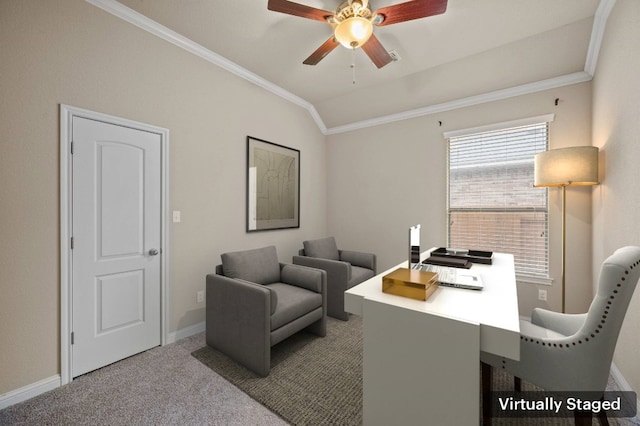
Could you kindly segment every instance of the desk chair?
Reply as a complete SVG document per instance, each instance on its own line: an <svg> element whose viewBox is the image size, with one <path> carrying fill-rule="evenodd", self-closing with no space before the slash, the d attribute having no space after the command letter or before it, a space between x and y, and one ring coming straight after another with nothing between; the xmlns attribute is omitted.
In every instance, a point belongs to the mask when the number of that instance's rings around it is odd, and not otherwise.
<svg viewBox="0 0 640 426"><path fill-rule="evenodd" d="M216 267L216 274L209 274L206 278L206 343L263 377L269 375L271 363L271 347L288 337L305 328L316 335L326 336L326 275L324 271L278 262L276 248L271 246L258 249L221 254L222 264Z"/></svg>
<svg viewBox="0 0 640 426"><path fill-rule="evenodd" d="M532 313L531 321L521 321L520 362L487 353L481 352L482 371L483 411L484 425L491 424L491 407L488 393L491 388L491 367L502 368L517 378L523 379L549 391L579 392L584 391L604 392L607 384L613 354L624 317L640 275L640 247L624 247L614 252L602 265L596 294L586 314L563 314L537 308ZM574 413L576 425L585 424L591 425L591 412L583 413ZM601 424L609 425L603 409L600 416Z"/></svg>
<svg viewBox="0 0 640 426"><path fill-rule="evenodd" d="M334 237L329 237L320 239L303 241L303 249L299 251L299 256L294 256L292 262L296 264L324 270L327 274L327 315L344 321L348 321L348 314L344 309L344 292L356 285L376 275L376 254L338 249Z"/></svg>

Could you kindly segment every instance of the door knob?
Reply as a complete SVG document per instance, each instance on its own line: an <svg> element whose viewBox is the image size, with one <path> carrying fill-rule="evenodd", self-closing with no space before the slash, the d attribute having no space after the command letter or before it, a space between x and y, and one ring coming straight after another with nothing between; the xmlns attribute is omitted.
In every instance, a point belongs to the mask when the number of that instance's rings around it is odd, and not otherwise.
<svg viewBox="0 0 640 426"><path fill-rule="evenodd" d="M154 256L158 255L159 251L157 249L153 248L154 249L150 249L148 253L149 253L150 256Z"/></svg>

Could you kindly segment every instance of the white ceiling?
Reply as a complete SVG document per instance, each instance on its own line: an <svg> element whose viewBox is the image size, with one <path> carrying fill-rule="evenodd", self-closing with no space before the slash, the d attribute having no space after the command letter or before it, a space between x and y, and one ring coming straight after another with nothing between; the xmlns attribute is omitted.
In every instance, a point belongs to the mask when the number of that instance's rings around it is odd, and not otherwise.
<svg viewBox="0 0 640 426"><path fill-rule="evenodd" d="M376 28L374 32L386 49L396 51L402 59L378 70L361 50L353 52L340 46L315 66L302 65L302 61L332 35L329 24L267 10L267 0L118 0L122 4L312 104L328 128L466 98L584 71L594 19L600 0L449 0L447 11L442 15ZM340 4L341 0L298 0L301 4L332 11ZM371 10L403 1L370 0ZM355 58L356 84L352 83L351 58Z"/></svg>

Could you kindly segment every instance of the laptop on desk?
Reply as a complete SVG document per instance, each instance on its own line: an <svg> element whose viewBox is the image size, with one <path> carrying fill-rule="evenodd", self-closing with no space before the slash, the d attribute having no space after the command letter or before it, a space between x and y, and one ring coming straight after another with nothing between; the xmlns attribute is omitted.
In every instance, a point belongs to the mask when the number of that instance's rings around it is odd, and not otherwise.
<svg viewBox="0 0 640 426"><path fill-rule="evenodd" d="M440 285L445 286L475 290L482 290L484 287L480 275L476 272L470 270L431 264L418 264L413 268L425 271L437 273Z"/></svg>

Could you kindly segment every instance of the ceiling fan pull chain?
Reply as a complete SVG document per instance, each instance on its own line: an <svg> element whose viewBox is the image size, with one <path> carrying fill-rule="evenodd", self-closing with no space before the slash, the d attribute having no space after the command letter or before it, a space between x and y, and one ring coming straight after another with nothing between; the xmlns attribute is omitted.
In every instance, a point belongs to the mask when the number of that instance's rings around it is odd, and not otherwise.
<svg viewBox="0 0 640 426"><path fill-rule="evenodd" d="M352 50L352 62L350 66L352 69L352 84L356 84L356 75L355 56L355 46Z"/></svg>

